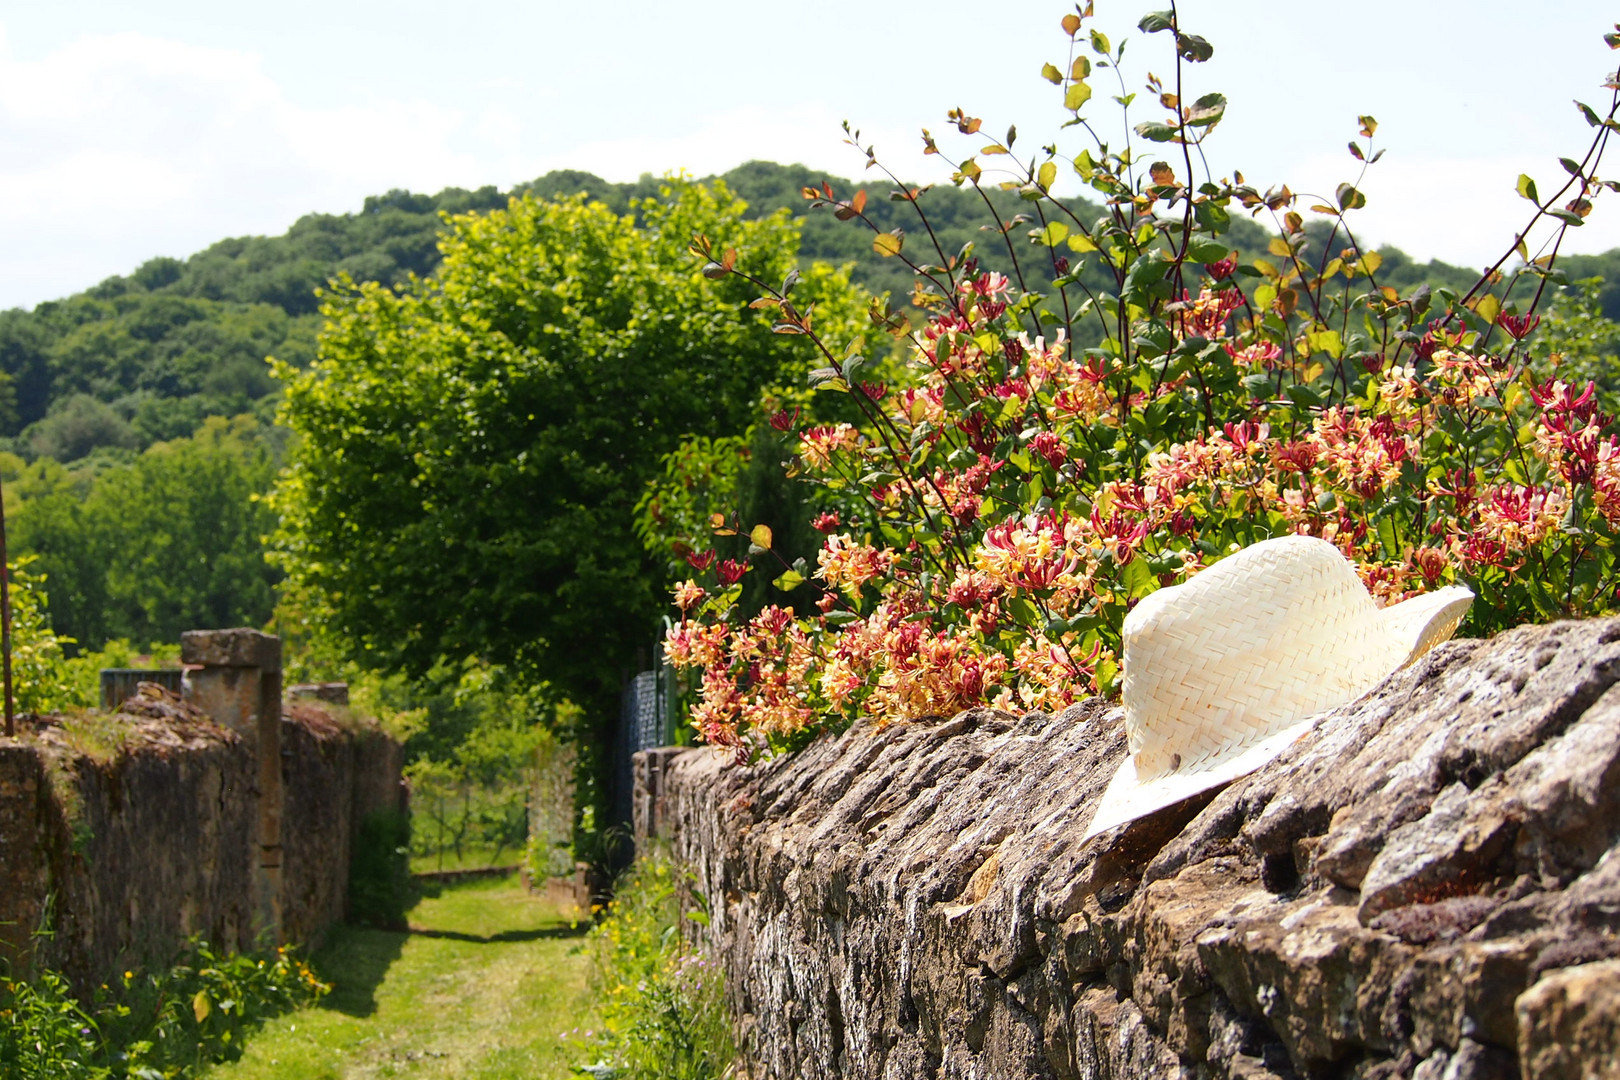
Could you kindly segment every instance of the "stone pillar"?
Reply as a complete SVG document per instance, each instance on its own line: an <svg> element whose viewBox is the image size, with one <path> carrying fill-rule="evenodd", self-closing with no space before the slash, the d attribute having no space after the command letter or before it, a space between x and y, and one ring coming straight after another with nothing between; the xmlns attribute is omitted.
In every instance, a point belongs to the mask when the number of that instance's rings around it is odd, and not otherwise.
<svg viewBox="0 0 1620 1080"><path fill-rule="evenodd" d="M650 840L669 839L667 815L664 802L666 772L670 762L687 748L675 746L667 746L640 751L633 756L633 782L632 813L633 835L638 853L645 851Z"/></svg>
<svg viewBox="0 0 1620 1080"><path fill-rule="evenodd" d="M281 894L283 787L281 753L281 644L278 637L250 629L188 631L182 634L181 661L187 668L183 685L183 698L241 736L257 757L257 864L254 869L255 893L255 935L268 932L276 944L282 943Z"/></svg>

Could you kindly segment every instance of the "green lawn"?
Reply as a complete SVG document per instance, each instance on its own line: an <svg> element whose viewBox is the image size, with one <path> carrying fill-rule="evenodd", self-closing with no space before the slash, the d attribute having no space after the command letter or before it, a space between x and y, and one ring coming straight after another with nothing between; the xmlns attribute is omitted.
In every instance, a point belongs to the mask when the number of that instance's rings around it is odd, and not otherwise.
<svg viewBox="0 0 1620 1080"><path fill-rule="evenodd" d="M585 956L576 949L582 939L556 910L529 896L514 876L431 889L409 914L409 933L342 927L315 957L316 970L335 988L319 1005L277 1018L248 1040L243 1059L208 1072L211 1080L326 1080L379 1077L562 1080L585 1053L561 1041L566 1032L590 1026Z"/></svg>
<svg viewBox="0 0 1620 1080"><path fill-rule="evenodd" d="M471 869L479 869L502 865L511 866L519 864L523 857L523 848L510 846L497 850L491 846L466 845L459 859L453 850L446 850L441 853L410 856L410 871L414 874Z"/></svg>

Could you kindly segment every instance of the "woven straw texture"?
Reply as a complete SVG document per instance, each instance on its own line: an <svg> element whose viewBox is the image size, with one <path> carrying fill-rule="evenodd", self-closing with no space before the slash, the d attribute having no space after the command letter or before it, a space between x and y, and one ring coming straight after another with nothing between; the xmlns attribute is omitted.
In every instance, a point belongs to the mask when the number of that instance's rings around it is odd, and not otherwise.
<svg viewBox="0 0 1620 1080"><path fill-rule="evenodd" d="M1181 586L1163 589L1144 599L1125 620L1123 700L1129 748L1139 782L1199 769L1267 738L1306 717L1356 699L1418 653L1450 635L1473 596L1464 589L1450 589L1380 611L1348 562L1333 545L1314 537L1288 536L1256 544L1228 557Z"/></svg>

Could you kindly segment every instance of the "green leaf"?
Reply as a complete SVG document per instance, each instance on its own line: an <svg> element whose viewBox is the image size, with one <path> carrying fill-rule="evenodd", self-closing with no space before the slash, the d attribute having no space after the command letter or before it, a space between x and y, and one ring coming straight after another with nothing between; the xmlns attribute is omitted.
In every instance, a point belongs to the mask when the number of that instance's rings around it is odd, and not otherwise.
<svg viewBox="0 0 1620 1080"><path fill-rule="evenodd" d="M1078 111L1092 96L1092 90L1086 82L1076 81L1069 86L1065 93L1064 107L1071 111Z"/></svg>
<svg viewBox="0 0 1620 1080"><path fill-rule="evenodd" d="M1224 243L1212 240L1197 240L1190 244L1186 255L1191 261L1199 263L1212 263L1227 258L1231 253L1230 248Z"/></svg>
<svg viewBox="0 0 1620 1080"><path fill-rule="evenodd" d="M1517 193L1522 197L1540 205L1534 180L1526 174L1520 174L1516 186Z"/></svg>
<svg viewBox="0 0 1620 1080"><path fill-rule="evenodd" d="M1050 63L1044 64L1041 72L1043 77L1053 84L1060 84L1062 81L1062 72L1054 65Z"/></svg>
<svg viewBox="0 0 1620 1080"><path fill-rule="evenodd" d="M1020 624L1027 626L1037 625L1041 621L1039 612L1033 603L1023 597L1014 597L1005 601L1005 607Z"/></svg>
<svg viewBox="0 0 1620 1080"><path fill-rule="evenodd" d="M1048 160L1039 167L1037 174L1036 182L1041 189L1049 191L1057 176L1057 168L1054 162Z"/></svg>
<svg viewBox="0 0 1620 1080"><path fill-rule="evenodd" d="M899 229L886 233L879 233L874 236L873 245L874 252L883 258L892 257L899 254L903 246L903 231Z"/></svg>
<svg viewBox="0 0 1620 1080"><path fill-rule="evenodd" d="M1213 56L1213 47L1206 39L1198 35L1188 34L1178 34L1176 39L1178 55L1189 62L1196 63L1206 62Z"/></svg>
<svg viewBox="0 0 1620 1080"><path fill-rule="evenodd" d="M779 589L785 592L789 592L805 582L805 576L797 570L789 569L774 580L773 584Z"/></svg>
<svg viewBox="0 0 1620 1080"><path fill-rule="evenodd" d="M1226 231L1230 224L1230 216L1224 207L1215 202L1206 200L1195 204L1194 213L1199 226L1212 233L1218 235Z"/></svg>
<svg viewBox="0 0 1620 1080"><path fill-rule="evenodd" d="M1095 52L1102 55L1108 55L1111 51L1111 45L1108 37L1104 34L1096 30L1090 30L1090 37L1091 44Z"/></svg>
<svg viewBox="0 0 1620 1080"><path fill-rule="evenodd" d="M1138 24L1138 29L1143 32L1151 34L1174 28L1174 12L1169 10L1152 12L1142 17Z"/></svg>
<svg viewBox="0 0 1620 1080"><path fill-rule="evenodd" d="M1213 126L1223 117L1227 106L1227 99L1220 93L1212 93L1200 97L1185 113L1185 122L1191 126Z"/></svg>
<svg viewBox="0 0 1620 1080"><path fill-rule="evenodd" d="M1365 195L1348 183L1340 183L1336 190L1336 196L1340 210L1360 209L1366 205Z"/></svg>
<svg viewBox="0 0 1620 1080"><path fill-rule="evenodd" d="M1296 405L1307 408L1320 407L1324 401L1321 395L1308 386L1301 384L1293 384L1284 388L1284 394Z"/></svg>
<svg viewBox="0 0 1620 1080"><path fill-rule="evenodd" d="M1142 137L1155 142L1167 142L1176 138L1179 129L1175 126L1161 122L1144 122L1135 127L1135 132Z"/></svg>
<svg viewBox="0 0 1620 1080"><path fill-rule="evenodd" d="M829 612L825 616L827 623L836 626L846 625L859 620L860 616L856 612L834 610Z"/></svg>
<svg viewBox="0 0 1620 1080"><path fill-rule="evenodd" d="M1562 209L1549 209L1546 213L1572 226L1579 226L1584 225L1584 220L1577 213Z"/></svg>
<svg viewBox="0 0 1620 1080"><path fill-rule="evenodd" d="M1052 221L1047 224L1044 229L1032 231L1032 238L1047 247L1054 247L1068 237L1070 230L1066 223L1059 221Z"/></svg>
<svg viewBox="0 0 1620 1080"><path fill-rule="evenodd" d="M1323 329L1310 332L1307 336L1308 344L1313 352L1325 352L1336 360L1343 355L1343 345L1339 334L1336 330L1328 329Z"/></svg>

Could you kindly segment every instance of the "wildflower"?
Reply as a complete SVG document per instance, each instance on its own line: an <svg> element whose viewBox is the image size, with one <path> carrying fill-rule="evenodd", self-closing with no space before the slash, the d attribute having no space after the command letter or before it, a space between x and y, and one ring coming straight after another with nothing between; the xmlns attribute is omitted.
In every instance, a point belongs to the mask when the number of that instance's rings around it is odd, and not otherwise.
<svg viewBox="0 0 1620 1080"><path fill-rule="evenodd" d="M1226 336L1226 324L1233 311L1244 303L1245 297L1239 289L1212 290L1206 283L1197 299L1192 301L1177 316L1178 329L1181 337L1198 337L1216 339ZM1182 298L1185 305L1189 299L1184 291Z"/></svg>
<svg viewBox="0 0 1620 1080"><path fill-rule="evenodd" d="M711 550L702 553L692 552L686 555L686 559L690 566L700 571L705 571L714 564L716 557L716 551Z"/></svg>
<svg viewBox="0 0 1620 1080"><path fill-rule="evenodd" d="M1272 368L1281 355L1281 349L1277 344L1267 341L1257 341L1237 349L1228 342L1223 347L1236 366L1252 368Z"/></svg>
<svg viewBox="0 0 1620 1080"><path fill-rule="evenodd" d="M1043 430L1035 435L1030 442L1030 449L1045 459L1054 470L1060 469L1067 457L1067 452L1060 437L1053 432Z"/></svg>
<svg viewBox="0 0 1620 1080"><path fill-rule="evenodd" d="M772 414L769 421L772 428L780 432L786 432L796 425L801 410L796 407L791 414L785 409L780 410Z"/></svg>
<svg viewBox="0 0 1620 1080"><path fill-rule="evenodd" d="M677 607L684 613L702 601L707 594L705 590L693 580L689 579L676 586L674 597Z"/></svg>
<svg viewBox="0 0 1620 1080"><path fill-rule="evenodd" d="M746 564L730 558L720 563L717 573L722 584L729 587L739 582L750 567Z"/></svg>
<svg viewBox="0 0 1620 1080"><path fill-rule="evenodd" d="M894 559L891 552L855 542L848 534L835 534L828 537L817 557L818 565L817 575L833 586L855 591L889 569Z"/></svg>
<svg viewBox="0 0 1620 1080"><path fill-rule="evenodd" d="M840 525L839 515L836 511L819 513L812 523L813 528L823 533L830 533L836 531Z"/></svg>
<svg viewBox="0 0 1620 1080"><path fill-rule="evenodd" d="M1213 280L1224 281L1231 277L1235 271L1237 263L1234 257L1229 256L1214 262L1204 264L1203 269Z"/></svg>
<svg viewBox="0 0 1620 1080"><path fill-rule="evenodd" d="M800 454L807 465L814 469L823 470L830 465L832 457L838 452L856 449L860 443L859 433L848 422L835 425L812 427L801 434Z"/></svg>
<svg viewBox="0 0 1620 1080"><path fill-rule="evenodd" d="M1539 325L1540 316L1535 314L1517 315L1510 315L1504 312L1497 315L1497 324L1515 341L1521 341L1531 333Z"/></svg>

